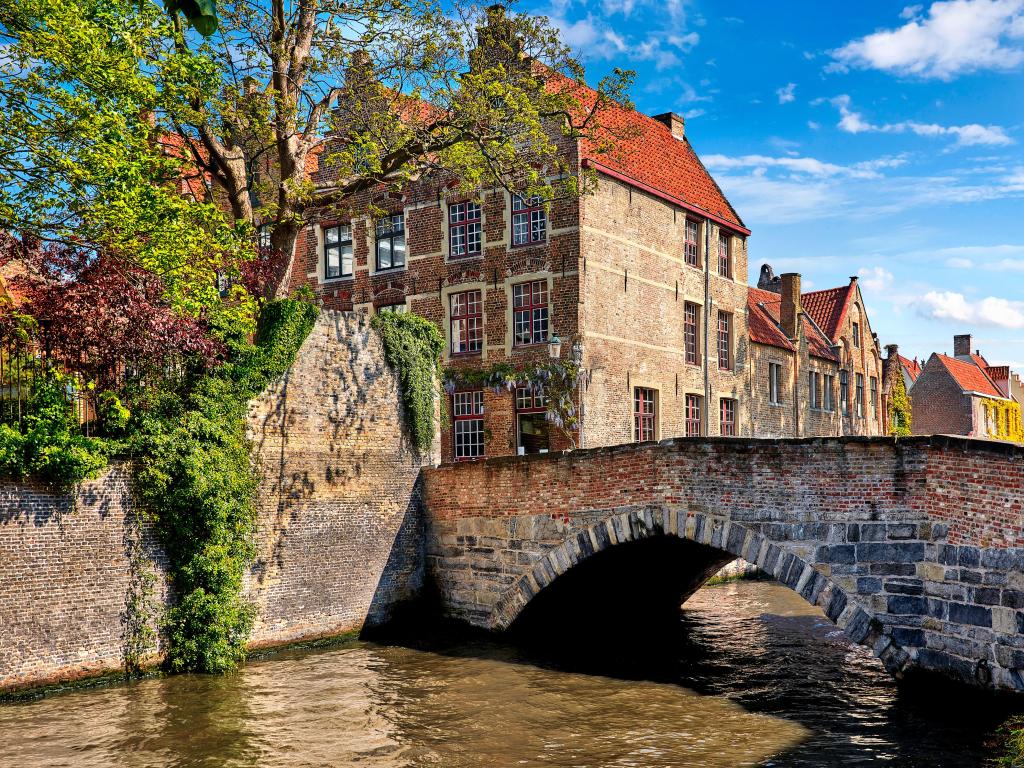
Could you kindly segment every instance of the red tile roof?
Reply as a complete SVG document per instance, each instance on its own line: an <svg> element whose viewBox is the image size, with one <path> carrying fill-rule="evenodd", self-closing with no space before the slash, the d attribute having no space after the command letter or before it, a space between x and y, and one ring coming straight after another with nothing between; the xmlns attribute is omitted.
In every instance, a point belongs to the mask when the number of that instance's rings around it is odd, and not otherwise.
<svg viewBox="0 0 1024 768"><path fill-rule="evenodd" d="M779 313L780 299L778 295L772 292L754 288L748 288L748 333L751 340L758 343L779 347L790 351L794 350L794 346L779 327Z"/></svg>
<svg viewBox="0 0 1024 768"><path fill-rule="evenodd" d="M602 107L597 117L601 127L595 135L583 138L580 143L581 160L599 171L661 194L712 217L744 234L750 234L741 219L701 161L686 138L676 138L669 127L661 122L631 109L613 103ZM576 96L586 108L593 104L597 94L590 89L581 89Z"/></svg>
<svg viewBox="0 0 1024 768"><path fill-rule="evenodd" d="M755 288L748 288L748 333L751 340L755 342L778 347L792 351L796 348L781 329L781 297L776 293ZM804 336L807 340L809 355L832 361L838 360L828 339L824 337L812 321L805 314L802 319Z"/></svg>
<svg viewBox="0 0 1024 768"><path fill-rule="evenodd" d="M982 368L959 359L936 353L936 356L963 391L977 392L987 396L998 397L1004 397Z"/></svg>
<svg viewBox="0 0 1024 768"><path fill-rule="evenodd" d="M916 381L920 374L922 369L917 360L911 360L903 356L899 356L899 359L904 368L907 372L912 382Z"/></svg>
<svg viewBox="0 0 1024 768"><path fill-rule="evenodd" d="M800 297L803 308L833 343L837 342L838 332L845 316L853 293L853 283L846 286L805 293Z"/></svg>

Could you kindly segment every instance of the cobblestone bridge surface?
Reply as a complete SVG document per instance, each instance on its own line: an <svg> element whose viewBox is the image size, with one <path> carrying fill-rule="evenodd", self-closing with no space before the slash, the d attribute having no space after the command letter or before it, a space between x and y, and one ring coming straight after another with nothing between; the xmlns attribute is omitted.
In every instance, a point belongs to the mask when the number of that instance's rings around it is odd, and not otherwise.
<svg viewBox="0 0 1024 768"><path fill-rule="evenodd" d="M539 598L557 591L557 585L586 574L602 585L630 581L634 597L646 589L635 577L648 574L651 588L670 574L677 606L725 562L737 556L755 564L822 609L854 641L870 647L892 673L937 672L982 687L1024 691L1024 450L1004 444L948 437L900 439L868 438L793 440L686 439L440 466L424 471L428 571L448 615L482 628L506 630ZM639 557L611 558L616 551L639 553Z"/></svg>

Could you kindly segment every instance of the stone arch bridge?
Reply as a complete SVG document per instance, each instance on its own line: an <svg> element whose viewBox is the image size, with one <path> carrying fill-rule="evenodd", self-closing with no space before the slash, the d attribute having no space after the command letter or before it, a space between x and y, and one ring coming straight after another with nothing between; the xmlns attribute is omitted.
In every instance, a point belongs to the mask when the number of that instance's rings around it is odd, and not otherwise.
<svg viewBox="0 0 1024 768"><path fill-rule="evenodd" d="M645 611L655 596L675 609L727 561L737 556L755 564L817 606L855 642L865 645L897 676L916 671L937 672L977 686L1024 691L1024 450L1010 445L951 437L907 438L853 438L784 440L684 439L447 465L423 471L423 489L427 521L426 565L447 615L482 628L505 631L540 603L549 602L547 615L586 619L586 614L626 603Z"/></svg>

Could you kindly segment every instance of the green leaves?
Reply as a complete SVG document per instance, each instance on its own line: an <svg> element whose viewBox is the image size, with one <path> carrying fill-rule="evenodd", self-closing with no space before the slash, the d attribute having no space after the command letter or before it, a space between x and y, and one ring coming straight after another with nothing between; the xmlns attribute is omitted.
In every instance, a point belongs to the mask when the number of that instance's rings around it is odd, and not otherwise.
<svg viewBox="0 0 1024 768"><path fill-rule="evenodd" d="M250 461L250 444L246 436L246 403L291 366L296 354L315 323L318 308L303 301L284 300L267 304L262 316L255 346L239 340L232 348L231 360L196 382L187 394L166 393L156 398L149 413L141 418L141 433L135 441L136 494L153 515L155 527L167 553L169 574L178 600L166 613L163 624L169 643L167 663L172 671L221 673L230 670L244 657L246 641L254 619L253 607L242 598L243 577L254 552L256 479Z"/></svg>
<svg viewBox="0 0 1024 768"><path fill-rule="evenodd" d="M218 25L216 0L164 0L164 7L171 16L182 14L193 28L205 37L211 36L217 29Z"/></svg>
<svg viewBox="0 0 1024 768"><path fill-rule="evenodd" d="M401 388L403 408L414 443L419 451L428 453L433 442L434 434L434 407L437 388L440 356L444 348L444 340L436 326L428 320L411 313L386 312L375 315L372 320L372 327L380 334L387 363L396 371Z"/></svg>

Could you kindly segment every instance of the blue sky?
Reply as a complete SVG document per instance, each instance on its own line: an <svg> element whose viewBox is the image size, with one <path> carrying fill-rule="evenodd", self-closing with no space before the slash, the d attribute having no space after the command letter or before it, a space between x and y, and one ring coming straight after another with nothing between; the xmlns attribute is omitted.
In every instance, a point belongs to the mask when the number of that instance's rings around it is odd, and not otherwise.
<svg viewBox="0 0 1024 768"><path fill-rule="evenodd" d="M755 281L761 263L770 262L777 271L800 271L811 290L845 284L850 275L859 274L873 327L883 343L897 342L904 355L925 357L933 351L951 352L953 334L970 332L991 363L1008 363L1024 373L1024 0L953 0L915 5L867 0L799 2L747 0L526 0L521 9L549 16L585 58L591 80L616 65L637 70L632 96L638 110L651 114L673 110L685 116L688 137L752 231L749 268Z"/></svg>

